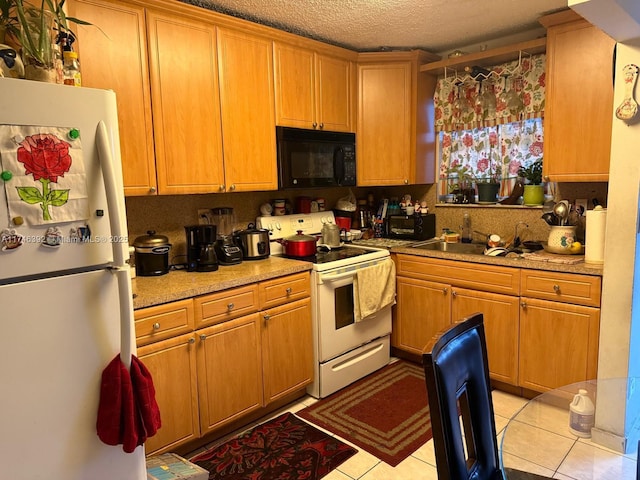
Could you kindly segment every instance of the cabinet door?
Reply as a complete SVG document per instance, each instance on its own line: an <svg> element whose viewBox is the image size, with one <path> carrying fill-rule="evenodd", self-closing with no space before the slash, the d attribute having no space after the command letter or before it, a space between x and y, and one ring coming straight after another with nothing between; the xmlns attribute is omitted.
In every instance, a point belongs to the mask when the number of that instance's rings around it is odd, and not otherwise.
<svg viewBox="0 0 640 480"><path fill-rule="evenodd" d="M484 313L484 325L486 338L489 369L491 378L496 380L514 385L518 385L518 353L519 331L519 297L508 296L453 287L452 296L452 319L454 324L477 312Z"/></svg>
<svg viewBox="0 0 640 480"><path fill-rule="evenodd" d="M411 151L411 138L412 66L410 62L396 62L385 64L361 64L358 68L358 103L357 182L359 186L403 185L409 183L409 175Z"/></svg>
<svg viewBox="0 0 640 480"><path fill-rule="evenodd" d="M147 18L149 38L149 55L158 183L159 193L166 194L217 192L224 183L217 66L216 61L216 29L211 25L148 10Z"/></svg>
<svg viewBox="0 0 640 480"><path fill-rule="evenodd" d="M613 85L611 69L614 41L604 33L584 20L550 27L547 36L547 77L545 114L544 173L551 181L608 181L613 107Z"/></svg>
<svg viewBox="0 0 640 480"><path fill-rule="evenodd" d="M226 191L242 191L277 190L277 175L273 75L273 58L272 41L232 30L218 29L218 58L220 73L220 89L224 146L224 160Z"/></svg>
<svg viewBox="0 0 640 480"><path fill-rule="evenodd" d="M312 51L275 42L274 47L274 53L276 121L278 125L310 129L317 127L314 96L315 92L314 55Z"/></svg>
<svg viewBox="0 0 640 480"><path fill-rule="evenodd" d="M152 376L156 393L156 400L160 410L162 425L155 436L148 439L145 444L146 455L169 450L177 446L199 437L198 391L196 369L196 350L193 332L184 335L138 348L138 357L148 369Z"/></svg>
<svg viewBox="0 0 640 480"><path fill-rule="evenodd" d="M197 356L198 376L198 394L200 409L201 432L204 434L262 407L263 403L263 390L259 315L255 313L214 326L197 330L198 342Z"/></svg>
<svg viewBox="0 0 640 480"><path fill-rule="evenodd" d="M392 333L392 346L416 354L422 354L423 349L432 338L451 323L451 289L450 285L401 277L397 277L397 304Z"/></svg>
<svg viewBox="0 0 640 480"><path fill-rule="evenodd" d="M352 63L343 59L317 54L316 59L316 120L319 128L330 131L338 131L349 132L353 131L352 122L352 97L354 89L352 85Z"/></svg>
<svg viewBox="0 0 640 480"><path fill-rule="evenodd" d="M265 405L296 390L303 388L312 381L313 371L313 347L310 298L264 311L260 314L263 322L262 335L263 350Z"/></svg>
<svg viewBox="0 0 640 480"><path fill-rule="evenodd" d="M113 90L116 94L125 195L147 195L156 193L156 179L150 94L144 9L124 2L97 0L73 0L67 3L70 15L91 22L93 26L75 26L78 37L77 45L82 63L82 86Z"/></svg>
<svg viewBox="0 0 640 480"><path fill-rule="evenodd" d="M597 373L597 362L599 331L599 320L600 310L596 308L580 306L527 298L523 297L520 312L520 386L541 392L577 382L595 378Z"/></svg>

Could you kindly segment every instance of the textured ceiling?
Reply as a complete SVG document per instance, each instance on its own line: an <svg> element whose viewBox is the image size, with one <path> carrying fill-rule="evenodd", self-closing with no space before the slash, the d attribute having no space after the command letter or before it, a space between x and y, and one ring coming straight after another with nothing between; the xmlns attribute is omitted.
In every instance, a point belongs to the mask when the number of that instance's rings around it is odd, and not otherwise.
<svg viewBox="0 0 640 480"><path fill-rule="evenodd" d="M360 51L376 51L382 48L421 48L435 53L484 42L540 28L537 19L542 15L567 7L567 0L181 0L308 37Z"/></svg>

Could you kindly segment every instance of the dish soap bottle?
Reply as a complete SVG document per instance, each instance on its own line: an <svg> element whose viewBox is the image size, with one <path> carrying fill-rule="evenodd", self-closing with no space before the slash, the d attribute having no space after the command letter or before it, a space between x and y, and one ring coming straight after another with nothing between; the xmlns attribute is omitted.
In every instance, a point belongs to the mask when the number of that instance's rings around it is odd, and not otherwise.
<svg viewBox="0 0 640 480"><path fill-rule="evenodd" d="M464 213L463 218L463 222L461 228L461 243L471 243L472 241L471 219L468 213Z"/></svg>
<svg viewBox="0 0 640 480"><path fill-rule="evenodd" d="M570 430L572 434L582 438L591 438L591 430L594 425L595 408L593 403L589 397L586 389L579 389L578 394L574 396L574 398L570 405Z"/></svg>

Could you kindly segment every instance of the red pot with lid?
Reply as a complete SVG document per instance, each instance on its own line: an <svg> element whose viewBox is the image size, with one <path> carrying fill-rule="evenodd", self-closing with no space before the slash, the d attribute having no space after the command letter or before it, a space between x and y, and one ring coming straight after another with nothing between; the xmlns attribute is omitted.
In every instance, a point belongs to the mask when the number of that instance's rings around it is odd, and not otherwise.
<svg viewBox="0 0 640 480"><path fill-rule="evenodd" d="M280 241L280 243L284 246L286 255L296 257L308 257L316 254L317 240L315 236L306 235L299 229L296 234Z"/></svg>

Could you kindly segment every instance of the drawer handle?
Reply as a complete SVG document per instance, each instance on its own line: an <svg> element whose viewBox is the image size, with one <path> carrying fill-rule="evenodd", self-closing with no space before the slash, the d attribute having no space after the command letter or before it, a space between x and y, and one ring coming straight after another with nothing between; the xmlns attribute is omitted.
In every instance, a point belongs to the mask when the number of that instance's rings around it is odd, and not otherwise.
<svg viewBox="0 0 640 480"><path fill-rule="evenodd" d="M553 289L557 294L561 294L561 290L559 285L555 284L553 287Z"/></svg>
<svg viewBox="0 0 640 480"><path fill-rule="evenodd" d="M230 311L234 309L235 307L234 303L229 303L227 306L228 310Z"/></svg>
<svg viewBox="0 0 640 480"><path fill-rule="evenodd" d="M156 322L156 323L153 324L153 329L155 330L159 330L161 326L160 325L160 324Z"/></svg>
<svg viewBox="0 0 640 480"><path fill-rule="evenodd" d="M271 318L269 314L265 314L263 317L265 321L271 320L269 319Z"/></svg>
<svg viewBox="0 0 640 480"><path fill-rule="evenodd" d="M286 292L287 296L291 295L292 291L292 288L290 287L289 286L286 290Z"/></svg>
<svg viewBox="0 0 640 480"><path fill-rule="evenodd" d="M195 338L192 337L188 340L188 344L194 344L195 342Z"/></svg>
<svg viewBox="0 0 640 480"><path fill-rule="evenodd" d="M205 339L207 338L205 334L200 334L199 337L201 341L207 340Z"/></svg>

